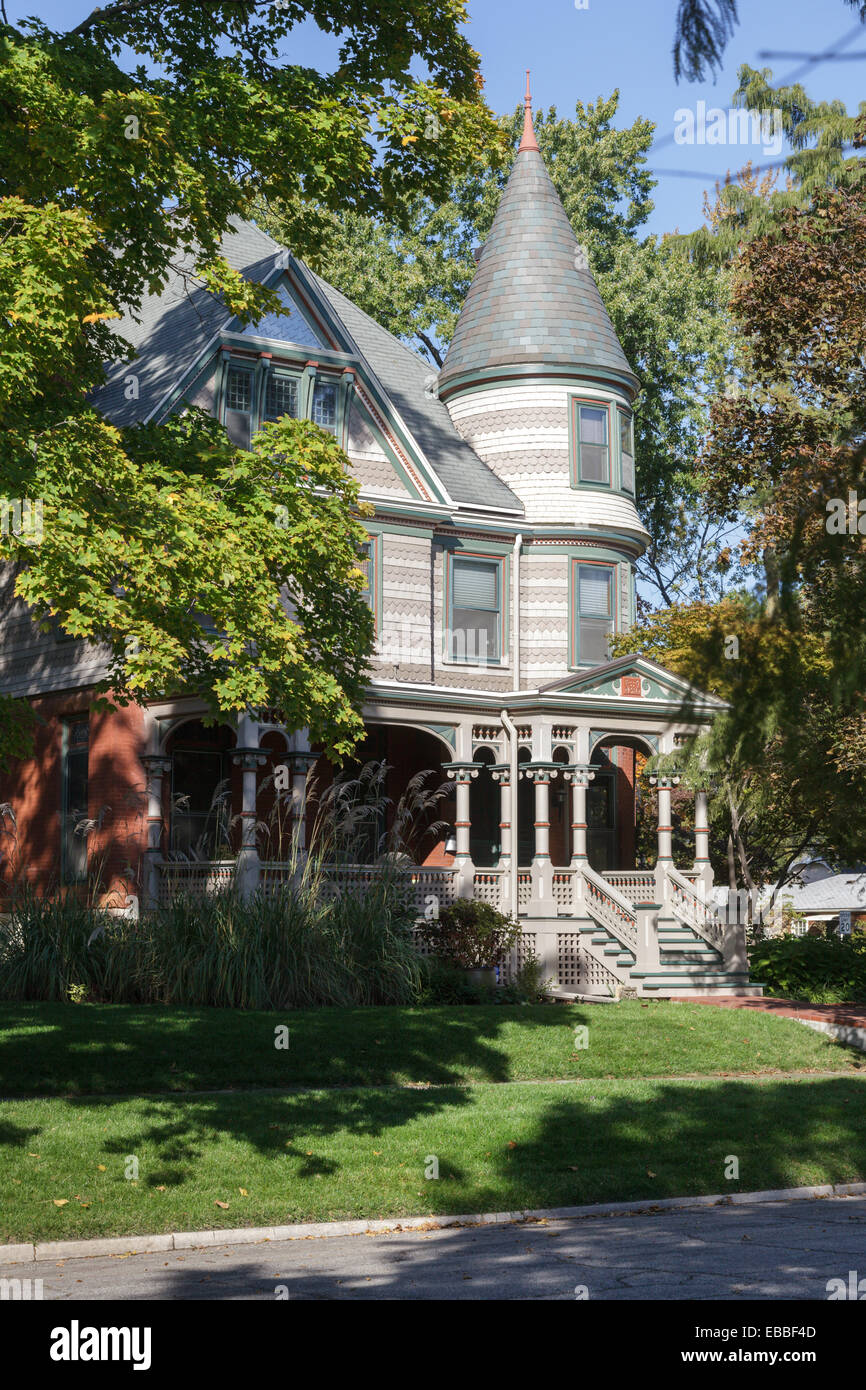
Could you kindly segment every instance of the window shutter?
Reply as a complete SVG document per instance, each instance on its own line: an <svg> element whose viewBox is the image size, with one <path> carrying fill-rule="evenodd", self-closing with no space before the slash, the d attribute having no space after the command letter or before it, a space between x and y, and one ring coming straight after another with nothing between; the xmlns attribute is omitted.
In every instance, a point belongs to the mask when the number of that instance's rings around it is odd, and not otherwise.
<svg viewBox="0 0 866 1390"><path fill-rule="evenodd" d="M452 603L455 608L494 611L498 610L498 566L494 564L478 563L455 558L453 569L453 584Z"/></svg>

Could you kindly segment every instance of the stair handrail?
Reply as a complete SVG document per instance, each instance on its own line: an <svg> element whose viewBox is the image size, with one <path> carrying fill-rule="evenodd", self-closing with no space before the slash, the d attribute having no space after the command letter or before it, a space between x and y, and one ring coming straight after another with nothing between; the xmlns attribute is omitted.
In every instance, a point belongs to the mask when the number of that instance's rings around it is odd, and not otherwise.
<svg viewBox="0 0 866 1390"><path fill-rule="evenodd" d="M586 864L581 867L586 889L584 897L586 907L600 922L630 950L635 952L638 944L638 928L636 911L633 905L623 894Z"/></svg>
<svg viewBox="0 0 866 1390"><path fill-rule="evenodd" d="M666 871L668 882L671 888L671 905L674 913L714 948L721 950L724 943L724 924L718 920L718 910L715 904L707 902L698 894L693 883L672 865L668 865Z"/></svg>

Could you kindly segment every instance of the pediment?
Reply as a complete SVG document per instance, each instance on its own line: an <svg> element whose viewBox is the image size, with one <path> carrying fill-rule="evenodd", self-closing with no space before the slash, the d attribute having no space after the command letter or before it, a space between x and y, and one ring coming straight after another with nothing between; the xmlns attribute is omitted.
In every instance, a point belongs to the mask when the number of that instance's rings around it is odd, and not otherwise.
<svg viewBox="0 0 866 1390"><path fill-rule="evenodd" d="M614 699L651 704L696 704L724 709L725 703L713 696L701 691L684 679L645 657L630 655L580 673L574 674L544 687L543 693L581 696L589 698Z"/></svg>

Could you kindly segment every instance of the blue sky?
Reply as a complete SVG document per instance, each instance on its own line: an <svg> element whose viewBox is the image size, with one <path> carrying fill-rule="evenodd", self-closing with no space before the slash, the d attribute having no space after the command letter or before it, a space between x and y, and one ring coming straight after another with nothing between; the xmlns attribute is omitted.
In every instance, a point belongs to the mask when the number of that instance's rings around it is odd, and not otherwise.
<svg viewBox="0 0 866 1390"><path fill-rule="evenodd" d="M573 0L469 0L468 37L481 55L488 102L498 114L513 109L522 98L525 68L531 68L534 104L557 107L561 115L572 112L576 99L590 100L620 88L620 122L629 124L639 115L655 121L657 141L667 139L653 154L652 167L660 172L650 231L689 230L702 222L703 189L713 190L714 177L741 166L750 155L762 162L761 146L687 145L674 143L675 112L703 100L708 107L729 108L740 63L771 67L777 81L802 65L794 59L761 59L761 50L823 52L857 27L856 13L840 0L740 0L741 23L728 48L723 69L716 80L700 84L674 83L671 51L676 0L576 0L587 8L577 9ZM826 61L813 67L802 79L812 98L840 98L852 113L866 94L866 60ZM92 10L92 0L49 0L45 3L6 0L11 20L32 13L61 28L71 27ZM294 33L290 48L293 59L314 65L328 65L334 42L307 23ZM866 26L842 51L866 53Z"/></svg>

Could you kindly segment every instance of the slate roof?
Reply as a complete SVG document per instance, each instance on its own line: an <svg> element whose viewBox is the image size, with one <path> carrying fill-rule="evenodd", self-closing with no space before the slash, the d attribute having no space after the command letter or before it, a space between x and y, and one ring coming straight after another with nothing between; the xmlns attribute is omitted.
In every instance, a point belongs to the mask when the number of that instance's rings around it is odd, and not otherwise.
<svg viewBox="0 0 866 1390"><path fill-rule="evenodd" d="M446 407L430 389L436 379L433 367L385 330L341 293L318 276L311 276L322 291L386 393L397 409L452 499L461 503L524 512L523 503L458 434Z"/></svg>
<svg viewBox="0 0 866 1390"><path fill-rule="evenodd" d="M576 367L625 374L637 387L639 383L630 368L590 271L580 268L582 254L564 209L538 149L520 148L477 267L440 375L440 389L446 388L464 373L499 367L529 364Z"/></svg>
<svg viewBox="0 0 866 1390"><path fill-rule="evenodd" d="M369 371L402 418L454 502L523 513L523 504L459 435L445 406L429 390L436 377L430 366L332 286L291 257L287 250L251 223L241 222L225 237L221 249L228 263L252 280L266 281L292 262L299 275L317 290L342 326L346 351L363 358ZM162 294L144 300L139 324L128 316L119 322L116 331L135 347L139 361L113 366L107 385L94 394L94 404L120 427L148 419L222 331L231 325L232 317L218 298L190 279L191 262L172 276ZM139 399L125 399L126 380L131 372L139 378Z"/></svg>

